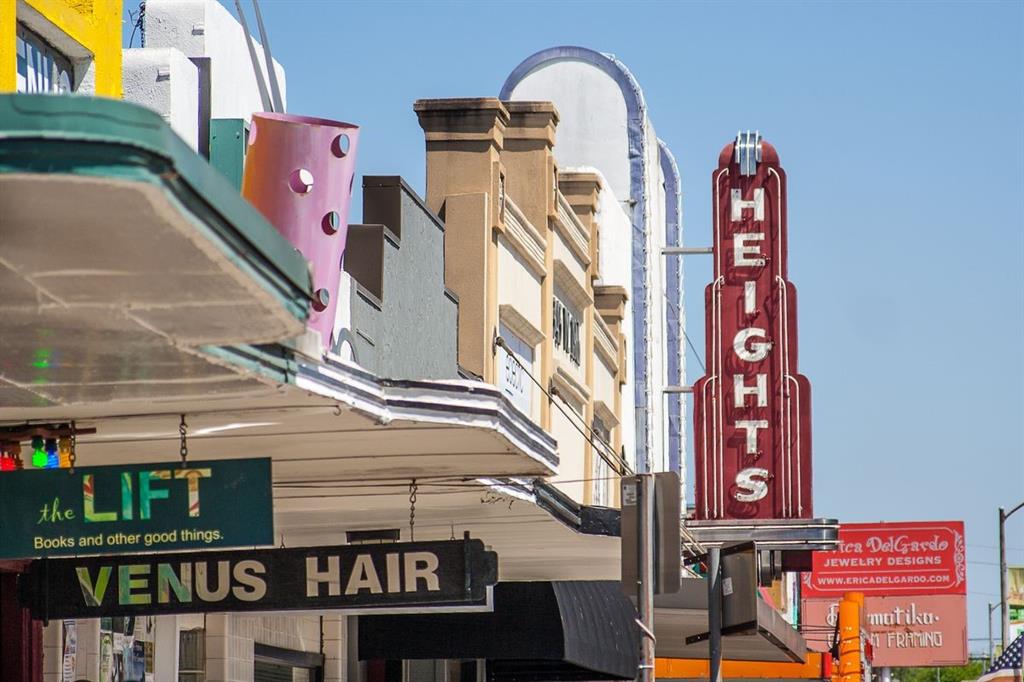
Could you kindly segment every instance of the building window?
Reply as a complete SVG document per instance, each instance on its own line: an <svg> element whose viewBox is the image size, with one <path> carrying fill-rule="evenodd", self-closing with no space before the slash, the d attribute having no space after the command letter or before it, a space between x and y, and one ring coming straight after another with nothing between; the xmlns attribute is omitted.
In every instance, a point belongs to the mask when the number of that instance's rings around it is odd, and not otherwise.
<svg viewBox="0 0 1024 682"><path fill-rule="evenodd" d="M592 504L596 506L608 506L610 502L609 492L611 481L611 469L603 457L597 452L597 447L606 452L612 449L610 431L601 419L595 415L592 427L594 440L597 444L593 448L592 457L591 475L592 481Z"/></svg>
<svg viewBox="0 0 1024 682"><path fill-rule="evenodd" d="M499 175L498 187L499 221L503 223L505 219L506 199L506 182L504 172Z"/></svg>
<svg viewBox="0 0 1024 682"><path fill-rule="evenodd" d="M556 295L553 306L553 331L552 335L554 347L566 353L573 364L579 366L581 357L581 323L579 314L567 306Z"/></svg>
<svg viewBox="0 0 1024 682"><path fill-rule="evenodd" d="M25 93L69 93L73 91L74 71L70 61L36 34L19 25L16 36L16 92Z"/></svg>

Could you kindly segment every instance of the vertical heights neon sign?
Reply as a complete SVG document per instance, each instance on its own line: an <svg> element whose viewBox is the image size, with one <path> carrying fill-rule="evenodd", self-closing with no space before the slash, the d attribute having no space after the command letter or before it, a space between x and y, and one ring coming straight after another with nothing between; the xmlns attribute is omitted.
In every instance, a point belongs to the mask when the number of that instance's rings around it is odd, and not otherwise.
<svg viewBox="0 0 1024 682"><path fill-rule="evenodd" d="M796 288L787 280L786 177L774 148L749 131L724 148L712 178L714 213L714 281L705 289L707 374L694 385L694 415L696 466L696 514L699 519L804 518L812 517L810 383L797 372Z"/></svg>

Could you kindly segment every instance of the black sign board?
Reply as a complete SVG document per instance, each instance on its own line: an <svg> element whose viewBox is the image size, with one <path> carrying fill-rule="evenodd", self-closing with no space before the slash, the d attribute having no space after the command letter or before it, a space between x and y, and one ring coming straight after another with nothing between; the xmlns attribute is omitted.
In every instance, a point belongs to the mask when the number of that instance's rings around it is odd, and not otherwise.
<svg viewBox="0 0 1024 682"><path fill-rule="evenodd" d="M497 581L497 554L486 550L479 539L346 546L92 557L73 559L43 559L32 562L23 582L22 598L35 618L48 619L214 612L343 609L354 613L489 610L489 590Z"/></svg>
<svg viewBox="0 0 1024 682"><path fill-rule="evenodd" d="M671 594L679 591L681 578L680 479L676 472L660 472L654 474L654 537L653 556L655 564L654 575L654 594ZM637 506L638 499L639 477L622 477L621 482L621 578L623 591L631 598L636 598L639 569L639 559L637 550L639 530L638 526L639 514Z"/></svg>
<svg viewBox="0 0 1024 682"><path fill-rule="evenodd" d="M722 586L721 605L721 626L720 631L722 635L747 634L758 632L758 604L759 596L757 580L758 570L758 557L754 542L744 542L720 547L720 578ZM692 644L709 639L708 631L686 637L686 644ZM696 561L707 563L708 559L707 555L701 555Z"/></svg>

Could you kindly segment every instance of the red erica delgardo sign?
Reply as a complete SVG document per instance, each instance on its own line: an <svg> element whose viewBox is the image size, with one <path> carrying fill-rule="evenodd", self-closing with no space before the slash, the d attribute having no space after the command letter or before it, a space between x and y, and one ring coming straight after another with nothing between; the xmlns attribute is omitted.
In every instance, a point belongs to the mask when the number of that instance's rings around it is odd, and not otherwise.
<svg viewBox="0 0 1024 682"><path fill-rule="evenodd" d="M813 572L803 574L802 596L806 598L839 597L845 592L854 591L867 595L892 596L966 594L966 563L963 522L914 522L840 525L839 546L836 551L819 551L813 553Z"/></svg>
<svg viewBox="0 0 1024 682"><path fill-rule="evenodd" d="M712 177L714 224L713 246L714 281L705 289L707 373L693 388L697 519L743 519L808 518L812 517L811 426L811 397L809 381L797 371L797 297L787 271L786 177L774 148L754 133L742 133L720 154L719 165Z"/></svg>

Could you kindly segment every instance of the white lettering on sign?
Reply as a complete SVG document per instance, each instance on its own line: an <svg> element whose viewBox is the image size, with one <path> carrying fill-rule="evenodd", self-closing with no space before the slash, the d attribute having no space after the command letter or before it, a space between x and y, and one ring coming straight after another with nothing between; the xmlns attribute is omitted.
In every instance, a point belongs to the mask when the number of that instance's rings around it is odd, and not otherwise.
<svg viewBox="0 0 1024 682"><path fill-rule="evenodd" d="M262 563L255 560L242 560L235 565L233 574L235 581L241 584L232 588L233 596L242 601L258 601L266 595L266 582L258 576L265 574L266 570Z"/></svg>
<svg viewBox="0 0 1024 682"><path fill-rule="evenodd" d="M734 496L738 501L745 502L754 502L766 497L768 491L767 482L769 475L768 469L753 467L738 471L735 481L738 488Z"/></svg>
<svg viewBox="0 0 1024 682"><path fill-rule="evenodd" d="M757 432L759 429L768 428L768 420L738 420L735 422L738 429L742 429L746 431L746 454L758 454L757 441Z"/></svg>
<svg viewBox="0 0 1024 682"><path fill-rule="evenodd" d="M381 594L383 590L372 559L369 555L358 555L355 559L352 571L346 587L345 594L350 595L358 594L360 590L366 589L372 594Z"/></svg>
<svg viewBox="0 0 1024 682"><path fill-rule="evenodd" d="M756 312L756 281L748 281L744 283L744 313L747 315L752 315Z"/></svg>
<svg viewBox="0 0 1024 682"><path fill-rule="evenodd" d="M306 564L307 586L306 593L307 597L319 597L319 585L327 583L329 596L337 596L341 595L340 578L340 558L336 556L328 556L327 570L320 570L318 557L306 557Z"/></svg>
<svg viewBox="0 0 1024 682"><path fill-rule="evenodd" d="M767 355L771 348L772 343L765 341L757 341L750 343L748 348L747 341L752 338L766 339L766 333L764 329L753 327L739 330L734 338L733 345L734 350L737 356L742 360L753 363L762 361Z"/></svg>
<svg viewBox="0 0 1024 682"><path fill-rule="evenodd" d="M360 554L355 557L345 583L344 594L350 596L362 593L379 594L387 593L394 594L403 592L403 577L404 581L404 592L415 592L420 589L435 592L441 590L438 576L439 560L434 552L421 551L402 553L390 553L385 556L384 566L379 569L370 554ZM328 556L325 568L318 557L306 557L306 597L316 598L321 596L321 586L326 584L328 596L341 596L343 581L341 559L337 556ZM235 579L239 582L245 582L236 571ZM244 598L236 592L235 597Z"/></svg>
<svg viewBox="0 0 1024 682"><path fill-rule="evenodd" d="M730 194L731 202L731 221L736 222L742 220L742 211L747 208L754 209L754 221L763 221L765 213L764 210L764 188L756 188L753 193L753 200L743 200L741 190L737 189L732 189Z"/></svg>
<svg viewBox="0 0 1024 682"><path fill-rule="evenodd" d="M498 364L497 368L499 389L518 409L528 416L532 415L532 393L533 383L527 372L532 372L534 360L534 349L502 323L499 327L499 334L505 342L505 346L498 346L496 355Z"/></svg>
<svg viewBox="0 0 1024 682"><path fill-rule="evenodd" d="M760 246L757 242L763 241L766 236L762 233L738 233L733 236L734 252L734 265L737 267L760 267L765 266L766 262L760 250Z"/></svg>
<svg viewBox="0 0 1024 682"><path fill-rule="evenodd" d="M943 551L949 548L949 542L936 534L932 539L923 541L910 541L908 537L904 535L883 538L876 536L869 537L866 542L870 551L875 552L890 552L902 554L933 551Z"/></svg>
<svg viewBox="0 0 1024 682"><path fill-rule="evenodd" d="M759 407L767 407L767 374L758 374L755 379L756 383L754 386L746 386L744 375L740 374L733 375L734 383L734 406L738 408L744 407L747 395L752 395L756 396L756 405Z"/></svg>
<svg viewBox="0 0 1024 682"><path fill-rule="evenodd" d="M869 609L866 614L866 619L871 628L883 631L871 633L872 644L877 648L882 644L881 635L885 635L884 646L889 649L926 648L943 648L944 631L940 630L914 630L914 628L939 625L940 617L933 612L919 609L916 603L911 603L906 607L896 606L889 610L879 612ZM838 604L831 604L826 619L827 624L832 627L836 626Z"/></svg>
<svg viewBox="0 0 1024 682"><path fill-rule="evenodd" d="M429 591L436 591L440 589L437 571L439 564L437 556L431 552L410 552L405 555L405 576L406 582L405 587L407 592L416 592L418 587L417 581L423 580L425 589Z"/></svg>

